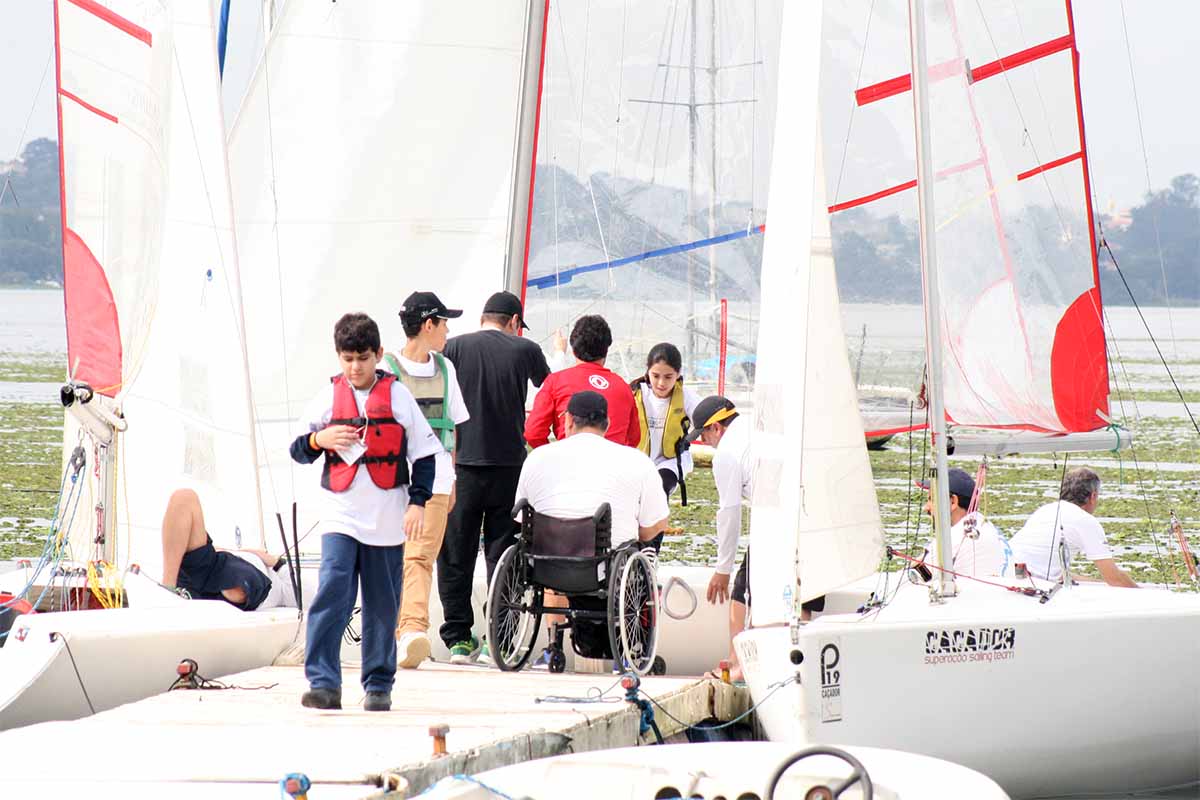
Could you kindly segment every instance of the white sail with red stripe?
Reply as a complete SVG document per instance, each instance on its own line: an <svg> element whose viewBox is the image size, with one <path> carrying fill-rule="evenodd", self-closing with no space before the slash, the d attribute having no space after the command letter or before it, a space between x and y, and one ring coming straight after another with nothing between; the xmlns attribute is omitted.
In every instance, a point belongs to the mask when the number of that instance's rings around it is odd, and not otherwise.
<svg viewBox="0 0 1200 800"><path fill-rule="evenodd" d="M86 487L72 531L74 557L140 563L156 576L161 555L160 524L170 491L185 486L200 492L216 543L233 547L239 525L249 546L259 535L251 414L241 329L240 281L234 244L211 10L206 3L120 0L57 0L56 37L68 372L97 393L92 405L123 416L125 429L106 446L86 439L69 415L64 442L67 458L82 441L87 459Z"/></svg>
<svg viewBox="0 0 1200 800"><path fill-rule="evenodd" d="M1069 0L1012 3L939 1L928 5L930 123L944 362L942 379L947 419L955 425L1065 433L1096 430L1108 424L1108 373L1072 15ZM880 56L863 57L862 78L854 93L856 128L911 126L911 80L903 48L884 42ZM829 211L878 207L915 195L915 166L905 175L905 159L892 157L875 170L846 168L840 172ZM849 136L846 157L852 168L866 162L868 136ZM874 46L890 31L877 28L867 48Z"/></svg>

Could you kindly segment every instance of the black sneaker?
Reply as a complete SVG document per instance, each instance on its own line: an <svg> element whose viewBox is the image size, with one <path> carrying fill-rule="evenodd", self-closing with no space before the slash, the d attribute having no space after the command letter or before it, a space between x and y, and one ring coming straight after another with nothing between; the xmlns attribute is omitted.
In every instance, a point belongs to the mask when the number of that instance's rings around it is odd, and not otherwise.
<svg viewBox="0 0 1200 800"><path fill-rule="evenodd" d="M302 695L301 704L305 707L326 710L338 710L342 709L341 700L341 689L313 688Z"/></svg>
<svg viewBox="0 0 1200 800"><path fill-rule="evenodd" d="M380 691L367 691L364 703L364 710L369 711L390 711L391 707L391 693Z"/></svg>

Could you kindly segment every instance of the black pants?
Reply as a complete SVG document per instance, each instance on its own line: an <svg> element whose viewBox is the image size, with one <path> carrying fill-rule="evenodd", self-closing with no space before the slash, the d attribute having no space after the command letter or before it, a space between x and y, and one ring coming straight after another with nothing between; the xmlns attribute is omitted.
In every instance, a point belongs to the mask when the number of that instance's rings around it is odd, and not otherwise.
<svg viewBox="0 0 1200 800"><path fill-rule="evenodd" d="M749 563L750 559L749 546L735 576L731 593L731 599L744 605L748 603ZM802 604L802 609L813 613L823 611L825 606L825 596L820 596Z"/></svg>
<svg viewBox="0 0 1200 800"><path fill-rule="evenodd" d="M519 527L511 515L521 466L481 466L457 465L456 502L448 517L444 541L437 560L438 574L438 589L444 612L444 622L438 632L447 646L470 639L474 616L471 602L472 582L479 550L481 530L489 586L496 565L504 550L515 543Z"/></svg>

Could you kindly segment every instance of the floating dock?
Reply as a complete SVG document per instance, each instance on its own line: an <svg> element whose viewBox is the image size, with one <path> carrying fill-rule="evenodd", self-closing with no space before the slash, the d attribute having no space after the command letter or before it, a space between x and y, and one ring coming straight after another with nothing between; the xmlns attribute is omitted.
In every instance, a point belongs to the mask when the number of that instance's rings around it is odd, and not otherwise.
<svg viewBox="0 0 1200 800"><path fill-rule="evenodd" d="M267 667L224 677L228 689L172 691L76 721L45 723L0 733L0 751L5 753L0 778L0 798L83 796L91 798L280 798L280 780L290 773L304 773L312 782L309 799L414 796L445 775L468 774L550 755L653 743L653 734L640 734L641 711L627 701L617 674L552 674L538 669L509 674L485 667L428 664L398 673L391 712L365 712L357 664L344 663L343 711L318 711L301 707L298 700L307 686L302 667ZM653 698L656 720L665 738L704 719L730 720L749 709L747 690L708 679L648 676L642 679L643 697ZM436 755L431 729L446 725L445 755Z"/></svg>

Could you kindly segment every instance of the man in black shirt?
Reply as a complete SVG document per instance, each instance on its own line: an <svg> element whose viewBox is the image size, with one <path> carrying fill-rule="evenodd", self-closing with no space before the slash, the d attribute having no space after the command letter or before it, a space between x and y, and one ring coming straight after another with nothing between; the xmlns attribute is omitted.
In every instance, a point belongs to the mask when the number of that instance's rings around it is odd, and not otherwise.
<svg viewBox="0 0 1200 800"><path fill-rule="evenodd" d="M526 451L523 434L528 381L539 387L550 371L539 345L516 334L525 327L521 300L509 292L497 292L486 301L481 319L482 330L449 339L443 354L454 364L470 419L456 427L456 501L448 519L444 542L438 558L438 588L445 618L439 634L450 650L452 663L468 663L481 649L478 640L470 633L474 618L470 600L481 527L489 584L500 555L515 541L518 527L511 515L516 488Z"/></svg>

